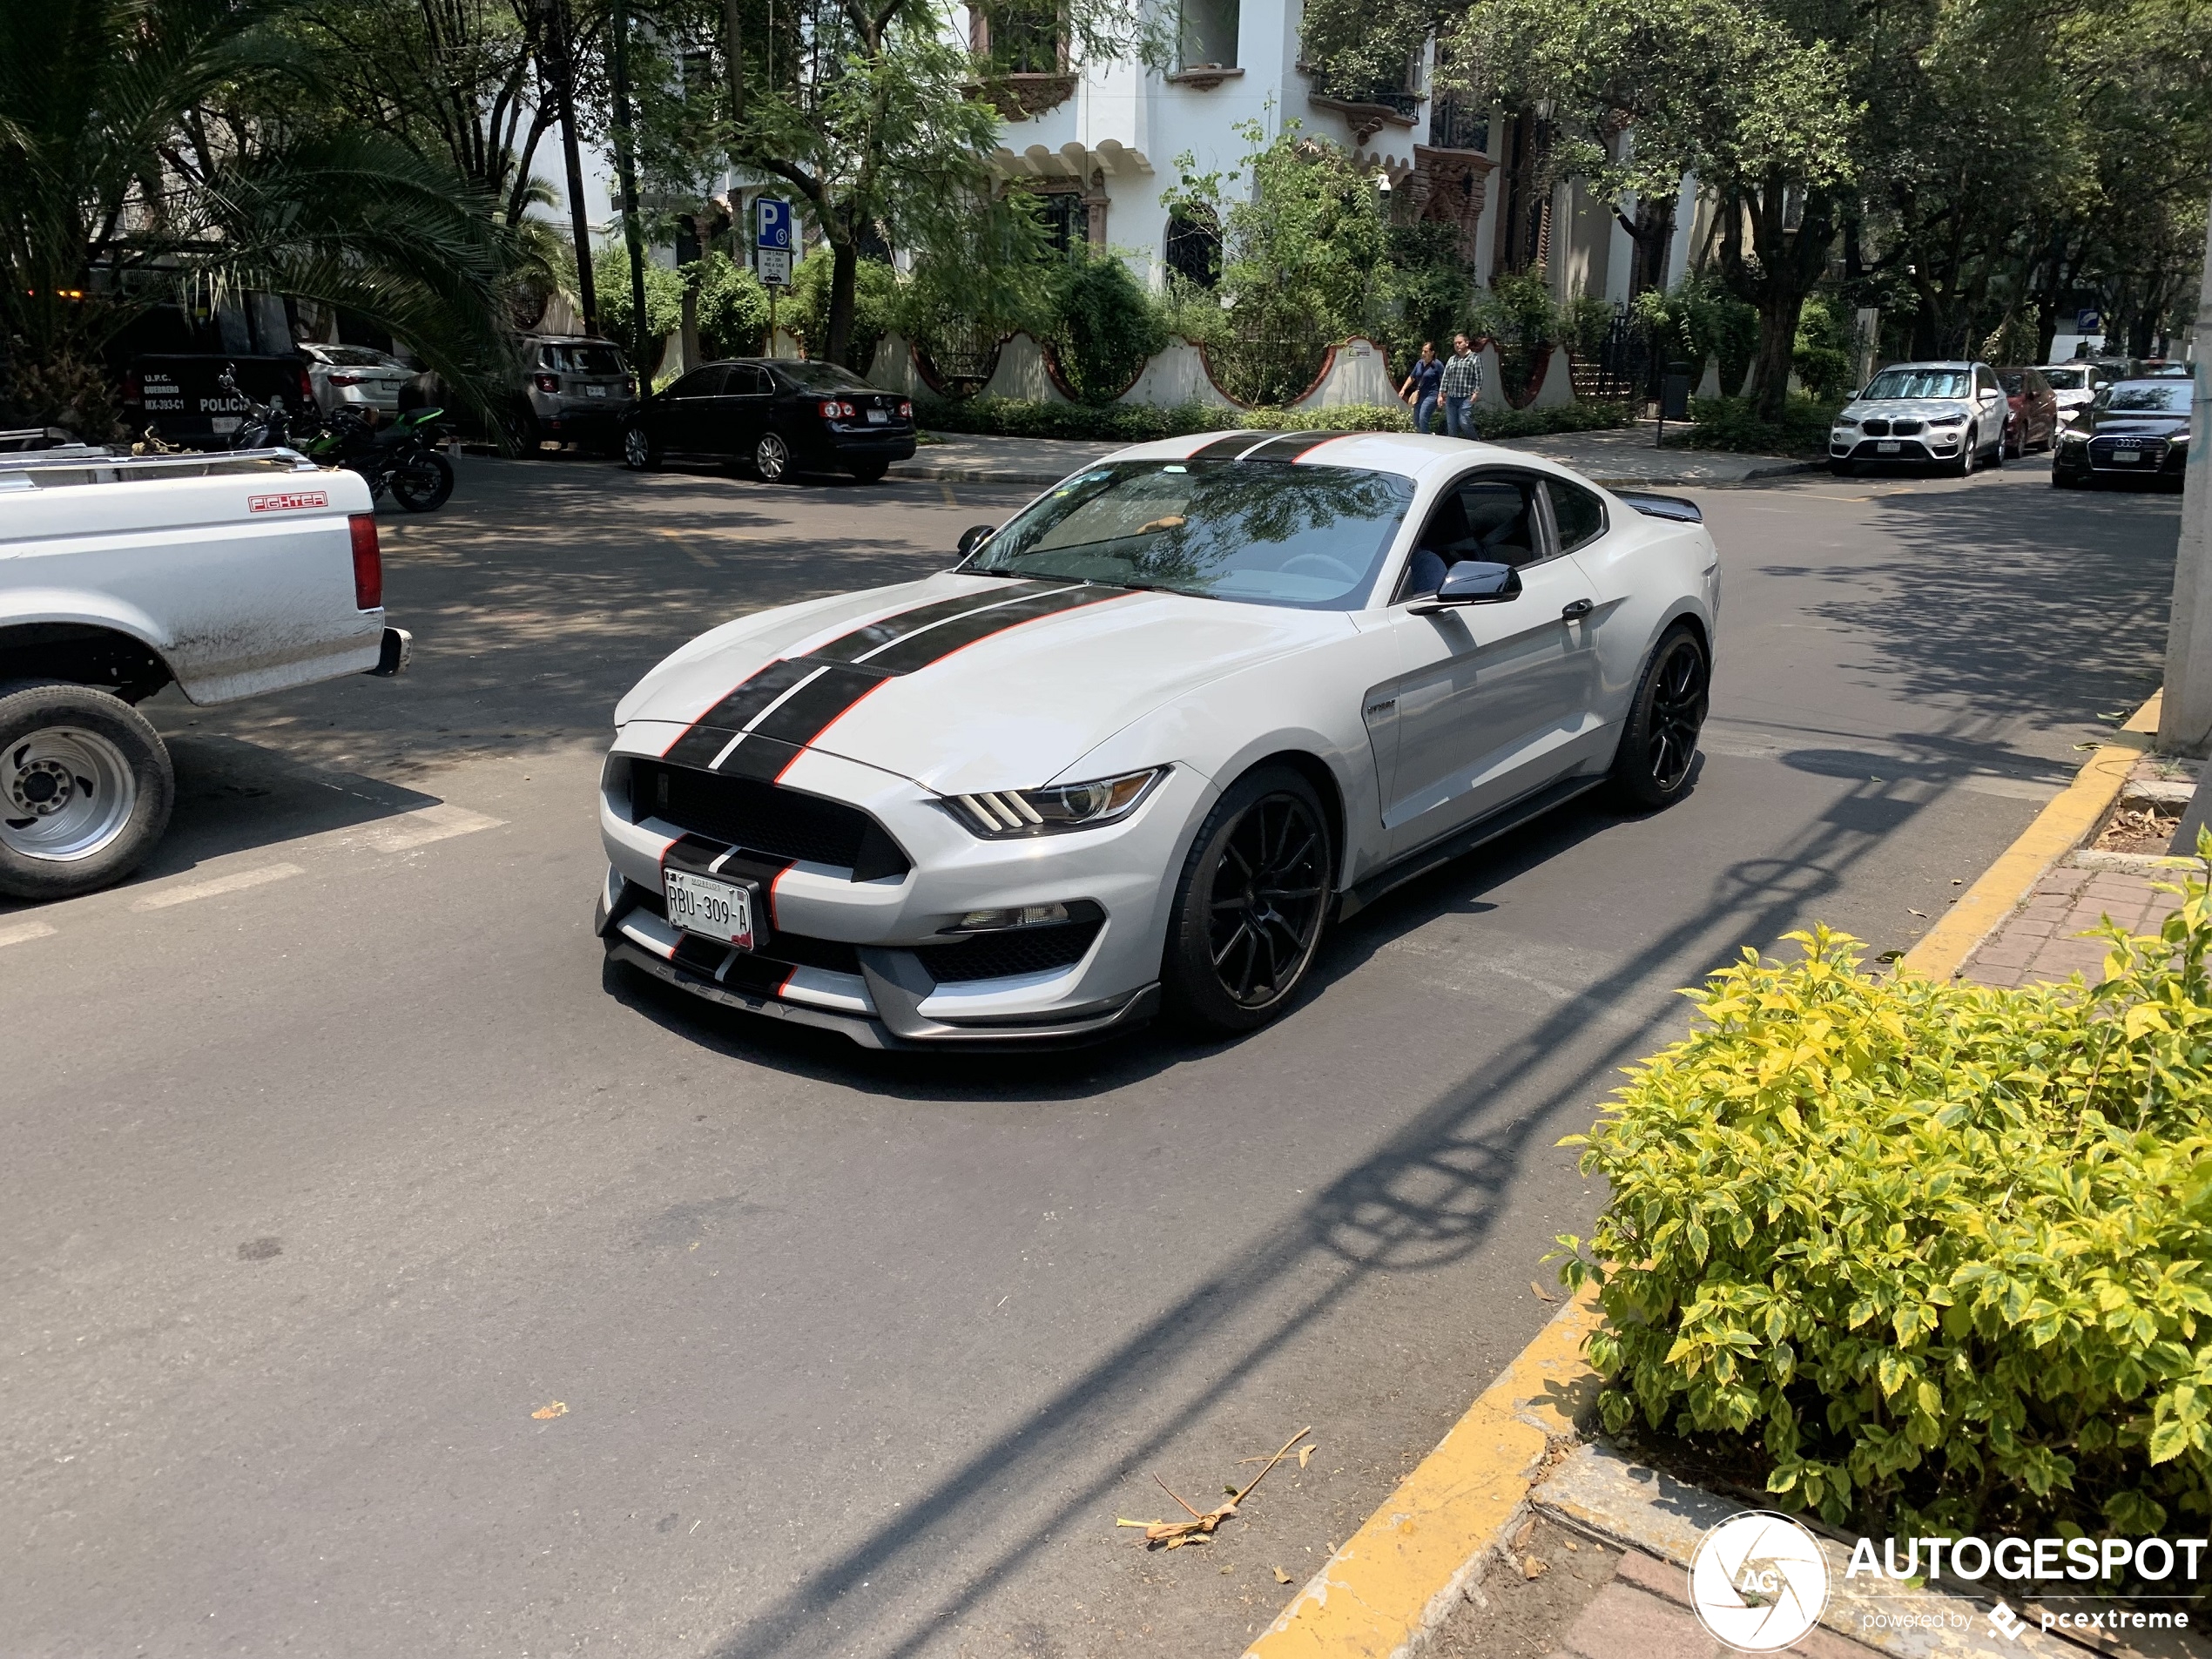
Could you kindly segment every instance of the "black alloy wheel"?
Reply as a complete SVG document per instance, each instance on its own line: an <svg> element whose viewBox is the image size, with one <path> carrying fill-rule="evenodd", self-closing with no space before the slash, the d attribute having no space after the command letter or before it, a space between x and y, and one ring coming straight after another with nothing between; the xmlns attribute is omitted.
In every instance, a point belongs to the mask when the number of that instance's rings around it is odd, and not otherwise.
<svg viewBox="0 0 2212 1659"><path fill-rule="evenodd" d="M1270 1021L1288 1006L1315 959L1328 912L1334 858L1329 818L1311 783L1290 768L1267 767L1245 775L1223 796L1193 843L1180 883L1163 974L1169 1010L1185 1025L1221 1035L1251 1030Z"/></svg>
<svg viewBox="0 0 2212 1659"><path fill-rule="evenodd" d="M1692 629L1679 624L1661 638L1640 683L1613 766L1615 790L1633 806L1649 809L1666 806L1686 792L1710 703L1710 665L1703 646Z"/></svg>

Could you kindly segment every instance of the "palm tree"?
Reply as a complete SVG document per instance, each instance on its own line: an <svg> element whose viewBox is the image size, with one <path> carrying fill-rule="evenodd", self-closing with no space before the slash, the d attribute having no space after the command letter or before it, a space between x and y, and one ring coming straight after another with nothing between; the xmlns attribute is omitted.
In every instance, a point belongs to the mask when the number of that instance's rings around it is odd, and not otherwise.
<svg viewBox="0 0 2212 1659"><path fill-rule="evenodd" d="M489 410L505 364L504 285L527 256L483 194L391 139L324 117L310 66L275 25L292 0L51 0L0 6L0 407L34 421L61 420L104 437L114 410L101 351L132 320L165 303L261 291L350 310L407 341L462 401Z"/></svg>

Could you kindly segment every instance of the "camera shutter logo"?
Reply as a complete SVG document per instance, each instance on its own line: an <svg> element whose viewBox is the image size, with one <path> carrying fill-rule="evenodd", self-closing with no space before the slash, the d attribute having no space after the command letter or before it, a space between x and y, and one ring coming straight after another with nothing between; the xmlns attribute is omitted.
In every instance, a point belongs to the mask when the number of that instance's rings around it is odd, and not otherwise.
<svg viewBox="0 0 2212 1659"><path fill-rule="evenodd" d="M1710 1635L1728 1646L1749 1652L1773 1652L1791 1646L1813 1629L1828 1602L1829 1569L1817 1540L1805 1527L1787 1515L1755 1510L1736 1516L1710 1530L1697 1549L1689 1573L1689 1595L1694 1610Z"/></svg>

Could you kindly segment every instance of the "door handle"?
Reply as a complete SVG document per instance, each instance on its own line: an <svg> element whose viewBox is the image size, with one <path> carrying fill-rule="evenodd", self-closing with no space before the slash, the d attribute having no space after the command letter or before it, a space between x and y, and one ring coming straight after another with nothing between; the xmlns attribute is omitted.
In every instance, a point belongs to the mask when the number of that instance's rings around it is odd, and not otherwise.
<svg viewBox="0 0 2212 1659"><path fill-rule="evenodd" d="M1590 614L1595 608L1593 601L1586 597L1575 599L1562 608L1561 617L1567 620L1578 620Z"/></svg>

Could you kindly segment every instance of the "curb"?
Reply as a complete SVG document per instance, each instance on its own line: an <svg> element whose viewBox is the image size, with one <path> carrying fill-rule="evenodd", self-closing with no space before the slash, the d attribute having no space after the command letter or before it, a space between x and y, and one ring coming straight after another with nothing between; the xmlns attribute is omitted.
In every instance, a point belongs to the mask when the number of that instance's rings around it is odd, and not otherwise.
<svg viewBox="0 0 2212 1659"><path fill-rule="evenodd" d="M1979 876L1943 920L1905 954L1899 966L1941 981L1957 977L1973 954L2028 895L2042 876L2093 832L2123 792L2135 761L2150 748L2160 715L2162 691L2155 693L2128 718L2114 741L2100 745L2068 786L2042 810L2027 830Z"/></svg>
<svg viewBox="0 0 2212 1659"><path fill-rule="evenodd" d="M1245 1659L1390 1659L1410 1654L1448 1614L1491 1550L1525 1510L1527 1493L1555 1440L1574 1433L1575 1420L1594 1406L1601 1378L1581 1357L1584 1341L1600 1321L1595 1284L1573 1298L1478 1398L1451 1431L1247 1649Z"/></svg>

